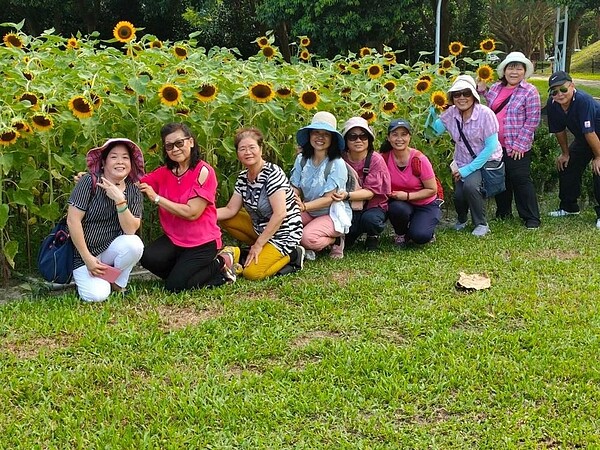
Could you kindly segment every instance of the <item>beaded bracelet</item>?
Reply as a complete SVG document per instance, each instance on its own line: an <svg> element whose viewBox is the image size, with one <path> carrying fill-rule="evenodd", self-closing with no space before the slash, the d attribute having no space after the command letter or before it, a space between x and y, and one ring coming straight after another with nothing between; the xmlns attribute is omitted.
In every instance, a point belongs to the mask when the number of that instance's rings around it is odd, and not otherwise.
<svg viewBox="0 0 600 450"><path fill-rule="evenodd" d="M125 212L128 208L128 207L127 203L124 207L120 208L117 209L117 213L121 213Z"/></svg>

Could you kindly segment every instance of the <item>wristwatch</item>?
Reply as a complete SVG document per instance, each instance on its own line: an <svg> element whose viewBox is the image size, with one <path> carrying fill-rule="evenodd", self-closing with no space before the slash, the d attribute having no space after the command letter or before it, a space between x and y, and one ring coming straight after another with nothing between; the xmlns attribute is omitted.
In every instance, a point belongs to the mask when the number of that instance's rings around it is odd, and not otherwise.
<svg viewBox="0 0 600 450"><path fill-rule="evenodd" d="M158 205L161 198L159 195L157 195L154 200L154 203Z"/></svg>

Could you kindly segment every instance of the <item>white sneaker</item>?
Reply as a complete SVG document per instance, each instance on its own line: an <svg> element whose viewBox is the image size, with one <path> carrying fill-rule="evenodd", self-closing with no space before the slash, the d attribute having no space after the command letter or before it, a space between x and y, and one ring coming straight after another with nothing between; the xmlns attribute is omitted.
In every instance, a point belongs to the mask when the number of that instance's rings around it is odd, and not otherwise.
<svg viewBox="0 0 600 450"><path fill-rule="evenodd" d="M311 261L315 260L316 258L316 253L312 250L306 250L305 253L305 259Z"/></svg>
<svg viewBox="0 0 600 450"><path fill-rule="evenodd" d="M457 221L454 226L454 230L459 231L463 230L467 225L467 222L461 222Z"/></svg>
<svg viewBox="0 0 600 450"><path fill-rule="evenodd" d="M477 225L474 230L473 229L472 235L479 237L480 237L484 236L490 232L490 230L489 226L485 225Z"/></svg>
<svg viewBox="0 0 600 450"><path fill-rule="evenodd" d="M597 219L596 226L597 229L600 229L600 219Z"/></svg>
<svg viewBox="0 0 600 450"><path fill-rule="evenodd" d="M548 215L551 217L563 217L571 215L579 215L580 211L571 212L563 210L564 209L557 209L559 210L551 211Z"/></svg>
<svg viewBox="0 0 600 450"><path fill-rule="evenodd" d="M307 251L301 245L297 245L296 247L297 257L295 261L290 263L300 269L303 269L304 259L305 261Z"/></svg>

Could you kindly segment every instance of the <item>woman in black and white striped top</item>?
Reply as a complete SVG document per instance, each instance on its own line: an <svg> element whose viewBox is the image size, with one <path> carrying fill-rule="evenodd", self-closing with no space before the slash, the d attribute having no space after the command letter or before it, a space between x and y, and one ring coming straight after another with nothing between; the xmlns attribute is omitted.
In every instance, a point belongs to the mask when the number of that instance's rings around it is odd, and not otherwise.
<svg viewBox="0 0 600 450"><path fill-rule="evenodd" d="M135 234L140 226L143 204L143 197L136 184L144 173L144 161L140 148L130 140L122 138L108 140L103 146L88 151L87 162L89 172L80 178L70 196L67 221L71 238L75 248L73 277L82 300L90 302L105 301L112 291L120 291L126 287L131 270L141 257L144 247L140 238Z"/></svg>
<svg viewBox="0 0 600 450"><path fill-rule="evenodd" d="M299 208L295 202L292 188L283 170L278 166L262 159L263 137L262 132L255 127L239 129L235 137L235 143L238 158L245 168L238 176L233 195L226 206L218 209L218 219L222 227L233 237L251 246L243 264L243 274L245 278L255 280L262 279L280 272L285 273L302 268L305 250L299 245L302 234L302 224ZM233 252L236 264L240 258L240 248L230 246L229 251Z"/></svg>

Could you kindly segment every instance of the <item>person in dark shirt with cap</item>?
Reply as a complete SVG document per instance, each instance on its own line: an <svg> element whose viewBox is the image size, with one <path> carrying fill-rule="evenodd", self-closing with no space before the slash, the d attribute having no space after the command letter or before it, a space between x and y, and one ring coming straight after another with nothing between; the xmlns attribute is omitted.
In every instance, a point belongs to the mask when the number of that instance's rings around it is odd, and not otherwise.
<svg viewBox="0 0 600 450"><path fill-rule="evenodd" d="M549 131L555 135L561 148L561 154L556 158L556 163L559 174L559 194L560 204L558 210L550 212L550 217L562 217L580 214L578 199L581 193L582 174L589 162L592 162L594 196L598 205L595 208L597 217L596 228L600 228L600 103L588 94L576 88L570 75L563 71L557 71L549 77L549 89L550 95L547 105ZM575 136L573 142L568 146L566 128Z"/></svg>

